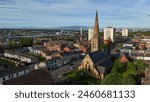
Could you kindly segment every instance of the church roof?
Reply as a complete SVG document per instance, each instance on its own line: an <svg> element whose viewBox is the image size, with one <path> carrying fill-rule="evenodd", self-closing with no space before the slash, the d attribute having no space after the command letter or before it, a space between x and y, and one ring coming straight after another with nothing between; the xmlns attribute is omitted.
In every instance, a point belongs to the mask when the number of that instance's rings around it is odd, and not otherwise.
<svg viewBox="0 0 150 102"><path fill-rule="evenodd" d="M111 57L108 51L106 50L102 50L104 51L96 51L89 54L89 55L95 66L98 66L109 67L113 64L112 63Z"/></svg>
<svg viewBox="0 0 150 102"><path fill-rule="evenodd" d="M105 67L99 66L97 66L97 70L102 74L105 74Z"/></svg>

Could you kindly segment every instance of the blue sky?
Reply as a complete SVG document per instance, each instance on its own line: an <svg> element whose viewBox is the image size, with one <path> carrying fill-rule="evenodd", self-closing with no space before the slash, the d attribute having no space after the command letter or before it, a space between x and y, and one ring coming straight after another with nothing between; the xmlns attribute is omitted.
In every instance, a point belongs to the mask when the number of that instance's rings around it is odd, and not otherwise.
<svg viewBox="0 0 150 102"><path fill-rule="evenodd" d="M100 27L112 26L115 27L150 27L150 16L150 0L0 0L0 27L50 27L69 26L76 25L89 26L93 26L94 24L95 13L96 9L98 10L99 14L99 21Z"/></svg>

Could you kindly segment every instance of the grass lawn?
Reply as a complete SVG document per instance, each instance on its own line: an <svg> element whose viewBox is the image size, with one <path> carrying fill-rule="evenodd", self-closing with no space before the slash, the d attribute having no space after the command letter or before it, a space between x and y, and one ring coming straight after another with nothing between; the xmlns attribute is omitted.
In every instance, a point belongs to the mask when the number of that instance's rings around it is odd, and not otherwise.
<svg viewBox="0 0 150 102"><path fill-rule="evenodd" d="M81 83L81 84L88 85L96 84L100 84L100 80L95 79L97 78L91 77L90 76L86 78L81 78L81 76L77 74L78 72L78 70L73 70L75 71L72 71L64 75L64 77L74 80L75 80Z"/></svg>

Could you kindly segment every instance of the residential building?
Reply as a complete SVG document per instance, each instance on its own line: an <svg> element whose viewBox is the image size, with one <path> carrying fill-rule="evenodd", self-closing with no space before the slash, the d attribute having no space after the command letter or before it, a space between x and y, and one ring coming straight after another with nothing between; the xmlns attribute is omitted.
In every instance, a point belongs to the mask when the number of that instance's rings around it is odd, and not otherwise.
<svg viewBox="0 0 150 102"><path fill-rule="evenodd" d="M77 48L78 48L78 50L86 54L87 52L88 54L88 47L89 49L88 45L78 43L74 43L76 44L72 44Z"/></svg>
<svg viewBox="0 0 150 102"><path fill-rule="evenodd" d="M39 46L28 47L30 53L37 54L41 55L40 54L45 50L45 47L42 45L37 45Z"/></svg>
<svg viewBox="0 0 150 102"><path fill-rule="evenodd" d="M113 43L116 41L115 32L115 28L111 27L106 27L108 28L104 28L104 40L108 40L110 38Z"/></svg>
<svg viewBox="0 0 150 102"><path fill-rule="evenodd" d="M124 36L128 37L128 34L129 30L127 29L122 29L122 36Z"/></svg>
<svg viewBox="0 0 150 102"><path fill-rule="evenodd" d="M46 67L48 70L52 70L57 68L63 66L63 59L59 57L55 58L54 58L46 61L45 64L46 62Z"/></svg>
<svg viewBox="0 0 150 102"><path fill-rule="evenodd" d="M59 51L55 50L56 51L52 50L54 51L46 51L46 50L42 52L41 55L42 57L46 58L46 60L52 59L52 58L60 56L59 55Z"/></svg>
<svg viewBox="0 0 150 102"><path fill-rule="evenodd" d="M50 72L46 69L44 68L40 68L42 69L34 70L28 73L18 77L8 80L3 82L3 85L54 85L55 83Z"/></svg>
<svg viewBox="0 0 150 102"><path fill-rule="evenodd" d="M18 77L28 73L34 68L32 67L20 67L22 68L12 69L14 68L8 69L1 69L0 67L0 84L1 84L5 81Z"/></svg>
<svg viewBox="0 0 150 102"><path fill-rule="evenodd" d="M48 42L46 43L44 43L44 45L48 51L53 51L58 50L56 51L61 51L61 43L60 45L61 41L60 43Z"/></svg>
<svg viewBox="0 0 150 102"><path fill-rule="evenodd" d="M83 28L81 26L80 31L80 35L83 36Z"/></svg>
<svg viewBox="0 0 150 102"><path fill-rule="evenodd" d="M91 28L89 29L88 30L88 40L89 42L92 38L93 40L94 31L94 30L95 29Z"/></svg>
<svg viewBox="0 0 150 102"><path fill-rule="evenodd" d="M12 59L15 59L25 63L37 63L38 61L38 59L37 58L24 53L15 52L11 51L5 51L4 53L4 57Z"/></svg>
<svg viewBox="0 0 150 102"><path fill-rule="evenodd" d="M40 68L47 68L48 70L52 70L62 66L68 64L73 61L79 60L81 55L80 56L80 52L75 51L73 52L61 52L60 51L59 56L51 58L52 59L47 60L44 62L42 62L38 64L35 66L37 69Z"/></svg>

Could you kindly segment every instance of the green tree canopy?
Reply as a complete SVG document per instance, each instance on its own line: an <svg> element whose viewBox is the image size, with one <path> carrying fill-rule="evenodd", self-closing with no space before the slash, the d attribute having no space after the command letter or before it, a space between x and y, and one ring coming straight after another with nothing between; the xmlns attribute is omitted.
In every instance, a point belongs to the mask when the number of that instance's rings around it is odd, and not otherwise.
<svg viewBox="0 0 150 102"><path fill-rule="evenodd" d="M129 63L128 61L127 66L128 69L132 69L136 70L136 65L134 63L130 62Z"/></svg>
<svg viewBox="0 0 150 102"><path fill-rule="evenodd" d="M123 74L124 77L126 77L130 75L137 76L137 71L134 69L131 68L129 69L125 72Z"/></svg>
<svg viewBox="0 0 150 102"><path fill-rule="evenodd" d="M112 72L113 73L124 73L122 72L126 71L126 69L122 63L118 60L116 60L113 65Z"/></svg>
<svg viewBox="0 0 150 102"><path fill-rule="evenodd" d="M138 60L135 62L139 70L144 70L146 66L145 62L142 60Z"/></svg>
<svg viewBox="0 0 150 102"><path fill-rule="evenodd" d="M22 38L21 37L20 42L22 46L23 47L27 47L32 46L33 42L33 40L29 38Z"/></svg>
<svg viewBox="0 0 150 102"><path fill-rule="evenodd" d="M106 76L101 82L102 85L122 85L122 80L123 78L121 74L116 73L112 73L107 75Z"/></svg>
<svg viewBox="0 0 150 102"><path fill-rule="evenodd" d="M123 77L123 79L122 84L125 85L136 85L137 83L131 75L130 75Z"/></svg>

